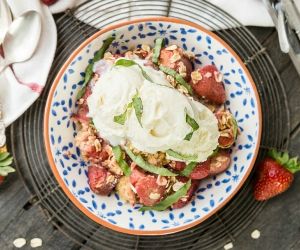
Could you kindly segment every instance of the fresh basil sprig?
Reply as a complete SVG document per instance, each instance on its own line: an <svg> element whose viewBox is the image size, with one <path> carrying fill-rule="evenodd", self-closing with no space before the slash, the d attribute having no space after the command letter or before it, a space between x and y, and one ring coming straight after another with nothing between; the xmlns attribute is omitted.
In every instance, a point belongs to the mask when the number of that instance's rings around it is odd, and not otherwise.
<svg viewBox="0 0 300 250"><path fill-rule="evenodd" d="M189 155L180 153L175 151L171 149L167 150L166 153L170 156L175 158L178 159L185 161L195 161L197 159L197 155Z"/></svg>
<svg viewBox="0 0 300 250"><path fill-rule="evenodd" d="M77 94L77 100L81 98L85 94L87 85L91 79L93 75L93 69L94 63L102 59L106 51L115 38L116 37L108 37L103 43L103 44L99 50L95 53L94 58L93 58L91 63L86 67L85 74L84 82L81 89Z"/></svg>
<svg viewBox="0 0 300 250"><path fill-rule="evenodd" d="M131 67L132 66L137 65L140 69L144 78L151 82L153 82L151 78L150 77L139 64L132 60L126 59L120 59L114 64L117 66Z"/></svg>
<svg viewBox="0 0 300 250"><path fill-rule="evenodd" d="M190 141L189 140L191 139L194 132L199 129L199 125L198 124L192 117L188 115L187 110L186 111L186 123L190 125L192 129L192 132L188 133L185 137L184 140Z"/></svg>
<svg viewBox="0 0 300 250"><path fill-rule="evenodd" d="M116 160L118 164L122 170L124 172L125 176L130 176L131 172L131 170L127 163L126 162L123 158L123 152L120 146L116 146L112 147L112 150Z"/></svg>
<svg viewBox="0 0 300 250"><path fill-rule="evenodd" d="M125 150L127 154L131 159L134 162L141 168L147 171L158 175L165 176L176 176L178 175L165 168L161 166L161 167L156 166L149 163L145 161L141 155L135 155L130 149L126 148L125 149Z"/></svg>
<svg viewBox="0 0 300 250"><path fill-rule="evenodd" d="M164 46L164 38L158 38L155 40L155 44L153 52L152 61L153 63L158 64L158 60L160 55L161 48Z"/></svg>
<svg viewBox="0 0 300 250"><path fill-rule="evenodd" d="M191 186L191 180L188 181L188 182L183 185L180 189L171 195L167 197L163 200L161 201L157 204L153 206L144 206L139 209L139 211L145 211L150 210L163 211L167 209L167 208L171 206L178 201L178 200L186 195Z"/></svg>
<svg viewBox="0 0 300 250"><path fill-rule="evenodd" d="M189 94L192 95L193 93L192 87L187 83L181 75L174 70L165 66L161 65L159 67L161 71L162 71L166 74L172 76L176 81L177 82L181 85L186 88Z"/></svg>

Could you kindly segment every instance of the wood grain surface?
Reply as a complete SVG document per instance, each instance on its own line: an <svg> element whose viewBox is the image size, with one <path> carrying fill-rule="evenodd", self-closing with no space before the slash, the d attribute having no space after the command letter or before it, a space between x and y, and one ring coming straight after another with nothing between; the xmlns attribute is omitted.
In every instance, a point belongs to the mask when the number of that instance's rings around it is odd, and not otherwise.
<svg viewBox="0 0 300 250"><path fill-rule="evenodd" d="M39 207L34 201L34 197L31 197L16 173L9 176L0 188L0 249L14 249L12 241L19 237L24 237L29 242L32 238L37 237L43 239L43 245L41 249L53 250L68 249L82 249L79 245L72 241L58 230L48 221ZM270 200L262 211L248 228L242 232L233 244L235 249L250 250L263 250L300 249L300 174L297 174L293 185L288 191L281 195ZM282 78L287 93L291 115L291 142L288 150L295 155L300 155L300 79L288 55L281 53L279 49L277 34L273 28L263 28L251 27L250 29L267 50ZM251 232L256 229L261 232L260 238L256 240L251 238ZM28 244L21 249L31 249Z"/></svg>

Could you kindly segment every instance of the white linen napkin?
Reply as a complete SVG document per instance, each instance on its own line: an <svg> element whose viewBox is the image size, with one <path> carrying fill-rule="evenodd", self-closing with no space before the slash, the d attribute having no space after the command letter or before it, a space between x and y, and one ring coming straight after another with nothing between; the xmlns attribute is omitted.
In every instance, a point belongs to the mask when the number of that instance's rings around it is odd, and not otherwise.
<svg viewBox="0 0 300 250"><path fill-rule="evenodd" d="M42 20L42 31L39 44L33 56L25 62L13 64L14 73L8 66L4 72L0 74L0 99L3 106L4 122L7 127L10 124L25 112L39 96L46 82L49 71L55 54L57 33L54 20L47 6L41 4L40 0L17 0L7 0L7 3L10 8L14 18L29 10L36 10L41 14ZM0 8L0 17L5 15L4 0L0 0L2 2ZM1 23L0 28L1 31L7 28L6 26ZM36 34L28 34L29 37Z"/></svg>
<svg viewBox="0 0 300 250"><path fill-rule="evenodd" d="M262 0L206 0L217 6L225 11L230 14L245 26L274 26L271 18L265 6L264 5ZM66 9L76 7L87 0L58 0L56 3L50 6L51 13L57 13L62 12ZM128 8L132 7L136 5L134 2L129 4L128 1L124 1L123 0L124 4L128 3ZM100 10L101 10L101 6L98 1L90 1L92 2L87 5L92 5L93 2L97 2ZM79 19L86 19L85 15L81 13L81 16L78 16ZM109 9L102 13L104 13L113 11ZM103 3L110 2L104 0ZM117 12L118 10L114 10Z"/></svg>

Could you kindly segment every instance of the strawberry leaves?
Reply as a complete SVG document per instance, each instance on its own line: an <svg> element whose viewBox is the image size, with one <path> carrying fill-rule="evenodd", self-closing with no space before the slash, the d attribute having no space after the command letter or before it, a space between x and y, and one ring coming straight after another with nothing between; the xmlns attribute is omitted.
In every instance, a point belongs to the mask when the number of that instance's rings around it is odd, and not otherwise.
<svg viewBox="0 0 300 250"><path fill-rule="evenodd" d="M288 153L286 152L278 152L274 149L273 149L268 152L268 155L281 165L283 166L293 174L300 170L300 162L298 161L298 157L296 157L290 158Z"/></svg>

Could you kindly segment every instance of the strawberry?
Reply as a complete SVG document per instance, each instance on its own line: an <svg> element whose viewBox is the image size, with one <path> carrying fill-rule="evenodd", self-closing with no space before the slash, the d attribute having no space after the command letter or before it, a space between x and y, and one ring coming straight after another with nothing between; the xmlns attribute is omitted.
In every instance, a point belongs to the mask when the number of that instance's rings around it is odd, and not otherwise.
<svg viewBox="0 0 300 250"><path fill-rule="evenodd" d="M294 178L293 174L300 170L300 165L296 157L290 159L288 153L281 153L271 150L266 158L262 161L258 167L258 178L254 186L254 195L255 199L261 201L266 200L275 196L285 191L290 187L292 183Z"/></svg>
<svg viewBox="0 0 300 250"><path fill-rule="evenodd" d="M191 85L196 93L200 96L215 104L222 104L225 102L226 98L225 93L225 89L222 80L222 75L214 65L207 65L202 68L198 69L191 74L192 81Z"/></svg>
<svg viewBox="0 0 300 250"><path fill-rule="evenodd" d="M43 3L49 6L50 5L54 4L54 3L58 1L56 0L42 0Z"/></svg>

